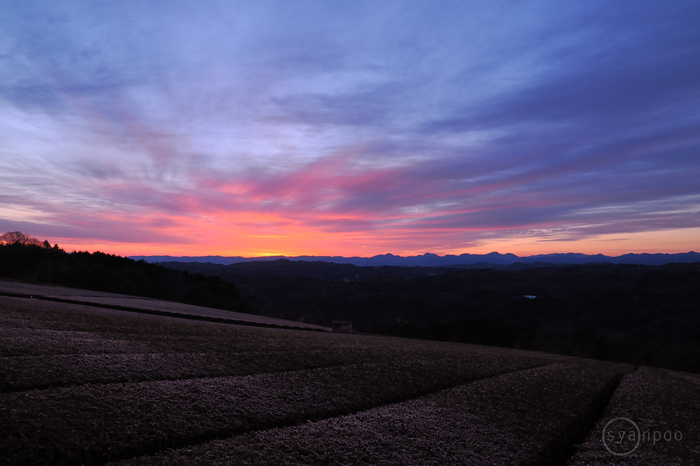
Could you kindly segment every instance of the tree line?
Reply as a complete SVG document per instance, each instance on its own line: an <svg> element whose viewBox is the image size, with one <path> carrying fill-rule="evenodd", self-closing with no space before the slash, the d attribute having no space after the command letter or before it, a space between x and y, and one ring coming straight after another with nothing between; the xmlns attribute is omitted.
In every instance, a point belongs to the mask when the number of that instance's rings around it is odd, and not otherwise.
<svg viewBox="0 0 700 466"><path fill-rule="evenodd" d="M110 292L166 300L242 312L250 311L241 301L235 284L225 282L216 277L173 270L154 264L99 252L75 251L68 253L57 245L51 246L48 241L42 241L19 232L9 232L0 236L0 277L42 284L50 284L99 291Z"/></svg>

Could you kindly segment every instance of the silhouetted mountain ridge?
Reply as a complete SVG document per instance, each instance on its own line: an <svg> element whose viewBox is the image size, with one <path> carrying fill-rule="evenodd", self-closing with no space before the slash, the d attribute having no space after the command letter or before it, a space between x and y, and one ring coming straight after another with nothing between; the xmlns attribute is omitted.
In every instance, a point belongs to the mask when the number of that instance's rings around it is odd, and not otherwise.
<svg viewBox="0 0 700 466"><path fill-rule="evenodd" d="M564 253L544 254L520 257L510 253L503 254L496 252L485 254L438 255L430 253L414 256L401 256L388 253L371 257L315 256L297 256L293 257L279 256L255 257L248 258L236 256L130 256L137 260L143 259L149 262L197 262L227 265L243 262L266 261L272 261L282 259L311 262L317 261L360 266L383 266L432 267L488 265L508 265L520 263L527 264L539 263L560 264L576 264L599 263L653 265L662 265L670 263L689 263L700 262L700 253L692 251L685 253L670 254L660 253L632 253L619 256L608 256L601 254L592 255L577 253Z"/></svg>

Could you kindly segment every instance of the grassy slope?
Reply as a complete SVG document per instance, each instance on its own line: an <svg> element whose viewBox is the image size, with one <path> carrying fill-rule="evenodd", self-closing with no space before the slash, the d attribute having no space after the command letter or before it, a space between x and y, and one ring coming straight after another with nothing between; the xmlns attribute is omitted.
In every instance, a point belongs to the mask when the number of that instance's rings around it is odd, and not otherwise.
<svg viewBox="0 0 700 466"><path fill-rule="evenodd" d="M126 458L129 464L202 460L217 463L248 461L253 464L309 462L348 463L478 463L486 460L527 463L560 462L574 453L573 445L584 441L589 428L596 424L618 379L632 367L529 352L455 344L352 335L338 335L204 323L17 298L0 298L0 449L0 464L98 464ZM682 382L685 391L676 392L680 398L698 395L698 386L690 381L659 372L659 389ZM678 409L662 404L653 416L664 416L673 421ZM636 384L639 371L624 377L621 388ZM603 448L590 441L590 448L598 452Z"/></svg>

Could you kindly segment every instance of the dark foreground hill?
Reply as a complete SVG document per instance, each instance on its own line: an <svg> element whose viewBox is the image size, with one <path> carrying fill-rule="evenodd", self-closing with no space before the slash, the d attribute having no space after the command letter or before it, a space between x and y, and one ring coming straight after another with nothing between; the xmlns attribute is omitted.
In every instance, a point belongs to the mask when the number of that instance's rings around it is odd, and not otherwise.
<svg viewBox="0 0 700 466"><path fill-rule="evenodd" d="M700 377L691 374L510 349L393 338L246 327L136 314L82 305L0 296L0 464L104 465L201 464L215 465L330 464L478 465L487 464L555 465L618 464L700 464Z"/></svg>

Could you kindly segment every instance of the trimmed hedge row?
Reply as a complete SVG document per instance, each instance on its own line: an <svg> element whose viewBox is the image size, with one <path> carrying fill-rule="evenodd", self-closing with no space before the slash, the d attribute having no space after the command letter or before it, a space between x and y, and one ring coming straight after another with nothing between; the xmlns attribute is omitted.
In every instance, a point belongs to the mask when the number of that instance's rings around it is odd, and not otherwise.
<svg viewBox="0 0 700 466"><path fill-rule="evenodd" d="M309 420L327 418L413 398L472 380L553 362L548 356L471 346L365 336L322 334L181 321L92 309L88 307L3 297L0 301L0 347L6 356L0 358L0 384L6 390L54 386L47 389L0 393L0 464L97 464L226 437L256 429L293 425ZM140 379L173 379L135 383Z"/></svg>
<svg viewBox="0 0 700 466"><path fill-rule="evenodd" d="M697 376L683 377L676 373L670 373L647 367L640 367L637 371L625 376L603 415L570 463L575 466L598 463L634 465L662 464L667 465L683 465L700 464L700 385ZM613 455L605 446L611 450L620 456ZM603 440L605 431L605 445Z"/></svg>
<svg viewBox="0 0 700 466"><path fill-rule="evenodd" d="M464 356L453 370L446 370L438 363L440 355L422 355L413 353L402 359L391 358L381 362L249 376L81 386L65 388L0 394L0 439L0 456L15 464L66 463L76 462L90 464L156 452L167 447L176 447L245 432L249 430L296 424L306 420L335 416L414 397L472 379L491 376L503 372L531 366L538 363L526 358L489 357L484 355Z"/></svg>
<svg viewBox="0 0 700 466"><path fill-rule="evenodd" d="M592 364L568 363L550 365L511 373L478 381L409 401L376 408L360 413L289 427L249 433L195 447L163 451L156 455L131 459L119 464L212 464L373 464L382 465L405 464L465 465L498 464L562 464L570 453L568 448L578 436L585 436L591 423L590 414L606 401L620 376L633 368L627 366L602 363Z"/></svg>

